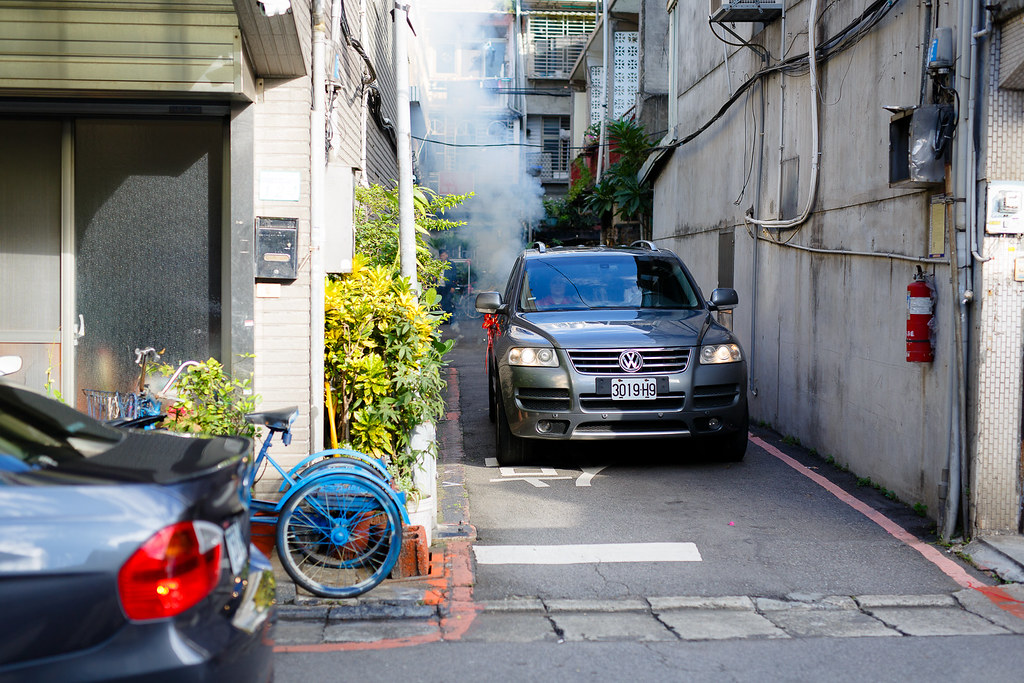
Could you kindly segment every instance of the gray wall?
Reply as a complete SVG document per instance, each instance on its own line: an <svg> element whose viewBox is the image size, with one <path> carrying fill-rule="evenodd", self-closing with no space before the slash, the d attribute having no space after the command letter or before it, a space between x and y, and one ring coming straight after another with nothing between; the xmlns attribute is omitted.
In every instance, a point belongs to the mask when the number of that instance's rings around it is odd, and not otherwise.
<svg viewBox="0 0 1024 683"><path fill-rule="evenodd" d="M905 362L906 291L916 264L884 257L813 253L763 239L757 242L757 280L753 281L753 227L744 225L743 213L752 206L760 219L778 217L780 157L799 169L795 181L783 185L783 195L801 211L806 201L813 153L810 140L811 93L807 75L780 76L775 75L747 91L727 113L694 141L675 150L655 185L654 238L686 258L706 292L718 284L718 231L735 227L735 284L742 300L733 321L752 362L751 420L764 422L891 490L907 503L925 502L932 517L940 512L937 489L946 460L948 433L948 372L951 316L948 266L927 266L937 288L936 358L931 365ZM821 88L821 172L814 215L801 229L782 232L781 241L816 249L926 257L929 192L888 187L888 113L882 105L919 103L924 15L916 3L902 3L862 41L818 69ZM680 47L677 69L677 136L686 136L712 118L741 82L760 68L760 59L751 50L729 47L727 65L723 45L709 31L705 4L680 2L673 17ZM788 3L786 54L806 52L807 1ZM831 36L863 11L866 2L828 4L818 36ZM781 23L778 19L752 38L779 57ZM764 100L764 147L759 151L754 118L761 119L761 96ZM750 37L753 25L737 24L739 34ZM763 155L763 174L758 195L758 157ZM939 16L947 26L955 16Z"/></svg>

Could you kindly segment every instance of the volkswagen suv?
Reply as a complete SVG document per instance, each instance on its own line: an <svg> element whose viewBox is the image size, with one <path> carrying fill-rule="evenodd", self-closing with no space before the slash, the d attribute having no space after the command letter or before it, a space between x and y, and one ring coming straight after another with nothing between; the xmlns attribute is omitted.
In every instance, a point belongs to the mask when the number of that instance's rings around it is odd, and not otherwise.
<svg viewBox="0 0 1024 683"><path fill-rule="evenodd" d="M746 452L748 422L746 364L740 344L731 331L717 322L713 312L731 309L739 302L735 289L716 288L707 302L685 265L675 254L645 241L626 247L547 248L540 243L522 253L513 266L504 292L481 292L475 301L478 312L489 314L487 364L490 418L496 423L498 462L506 466L530 461L534 445L541 441L644 439L691 439L707 445L721 460L740 461Z"/></svg>

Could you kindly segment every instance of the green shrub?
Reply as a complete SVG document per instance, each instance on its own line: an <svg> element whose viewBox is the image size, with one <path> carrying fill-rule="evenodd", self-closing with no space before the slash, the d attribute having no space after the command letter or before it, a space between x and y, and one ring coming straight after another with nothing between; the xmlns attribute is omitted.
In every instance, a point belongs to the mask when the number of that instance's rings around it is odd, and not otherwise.
<svg viewBox="0 0 1024 683"><path fill-rule="evenodd" d="M205 362L186 369L178 378L174 386L177 393L177 399L168 411L168 416L161 425L171 431L216 435L235 435L255 437L257 428L243 419L246 414L254 411L259 398L251 393L251 380L238 380L231 377L217 360L211 358ZM158 367L158 371L165 375L173 375L174 367L165 364Z"/></svg>
<svg viewBox="0 0 1024 683"><path fill-rule="evenodd" d="M334 425L340 443L356 450L384 459L392 473L404 488L411 488L412 471L418 454L408 451L409 438L416 425L439 418L445 409L442 394L445 384L442 374L443 356L452 346L452 341L442 342L438 327L443 317L431 311L437 307L437 294L431 289L418 298L406 279L400 277L392 266L365 266L365 259L357 255L351 274L330 277L326 285L325 370L335 414Z"/></svg>

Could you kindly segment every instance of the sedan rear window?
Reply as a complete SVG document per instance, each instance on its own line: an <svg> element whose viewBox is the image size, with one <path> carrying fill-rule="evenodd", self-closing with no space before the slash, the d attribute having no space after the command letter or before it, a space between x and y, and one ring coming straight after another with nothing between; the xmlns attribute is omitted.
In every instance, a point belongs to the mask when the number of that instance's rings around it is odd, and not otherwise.
<svg viewBox="0 0 1024 683"><path fill-rule="evenodd" d="M520 310L528 311L611 309L616 308L699 308L701 304L694 288L678 263L674 259L628 254L596 254L592 255L576 255L570 258L529 259L526 264L519 300Z"/></svg>

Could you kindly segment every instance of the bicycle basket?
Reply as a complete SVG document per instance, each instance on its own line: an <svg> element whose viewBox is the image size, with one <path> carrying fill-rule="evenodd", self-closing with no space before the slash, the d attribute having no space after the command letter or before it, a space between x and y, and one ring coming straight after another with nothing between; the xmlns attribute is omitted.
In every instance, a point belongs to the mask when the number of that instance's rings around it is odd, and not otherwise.
<svg viewBox="0 0 1024 683"><path fill-rule="evenodd" d="M84 393L87 401L87 412L91 418L105 421L119 419L132 420L141 417L158 415L160 411L160 404L148 396L130 392L121 392L85 389Z"/></svg>

